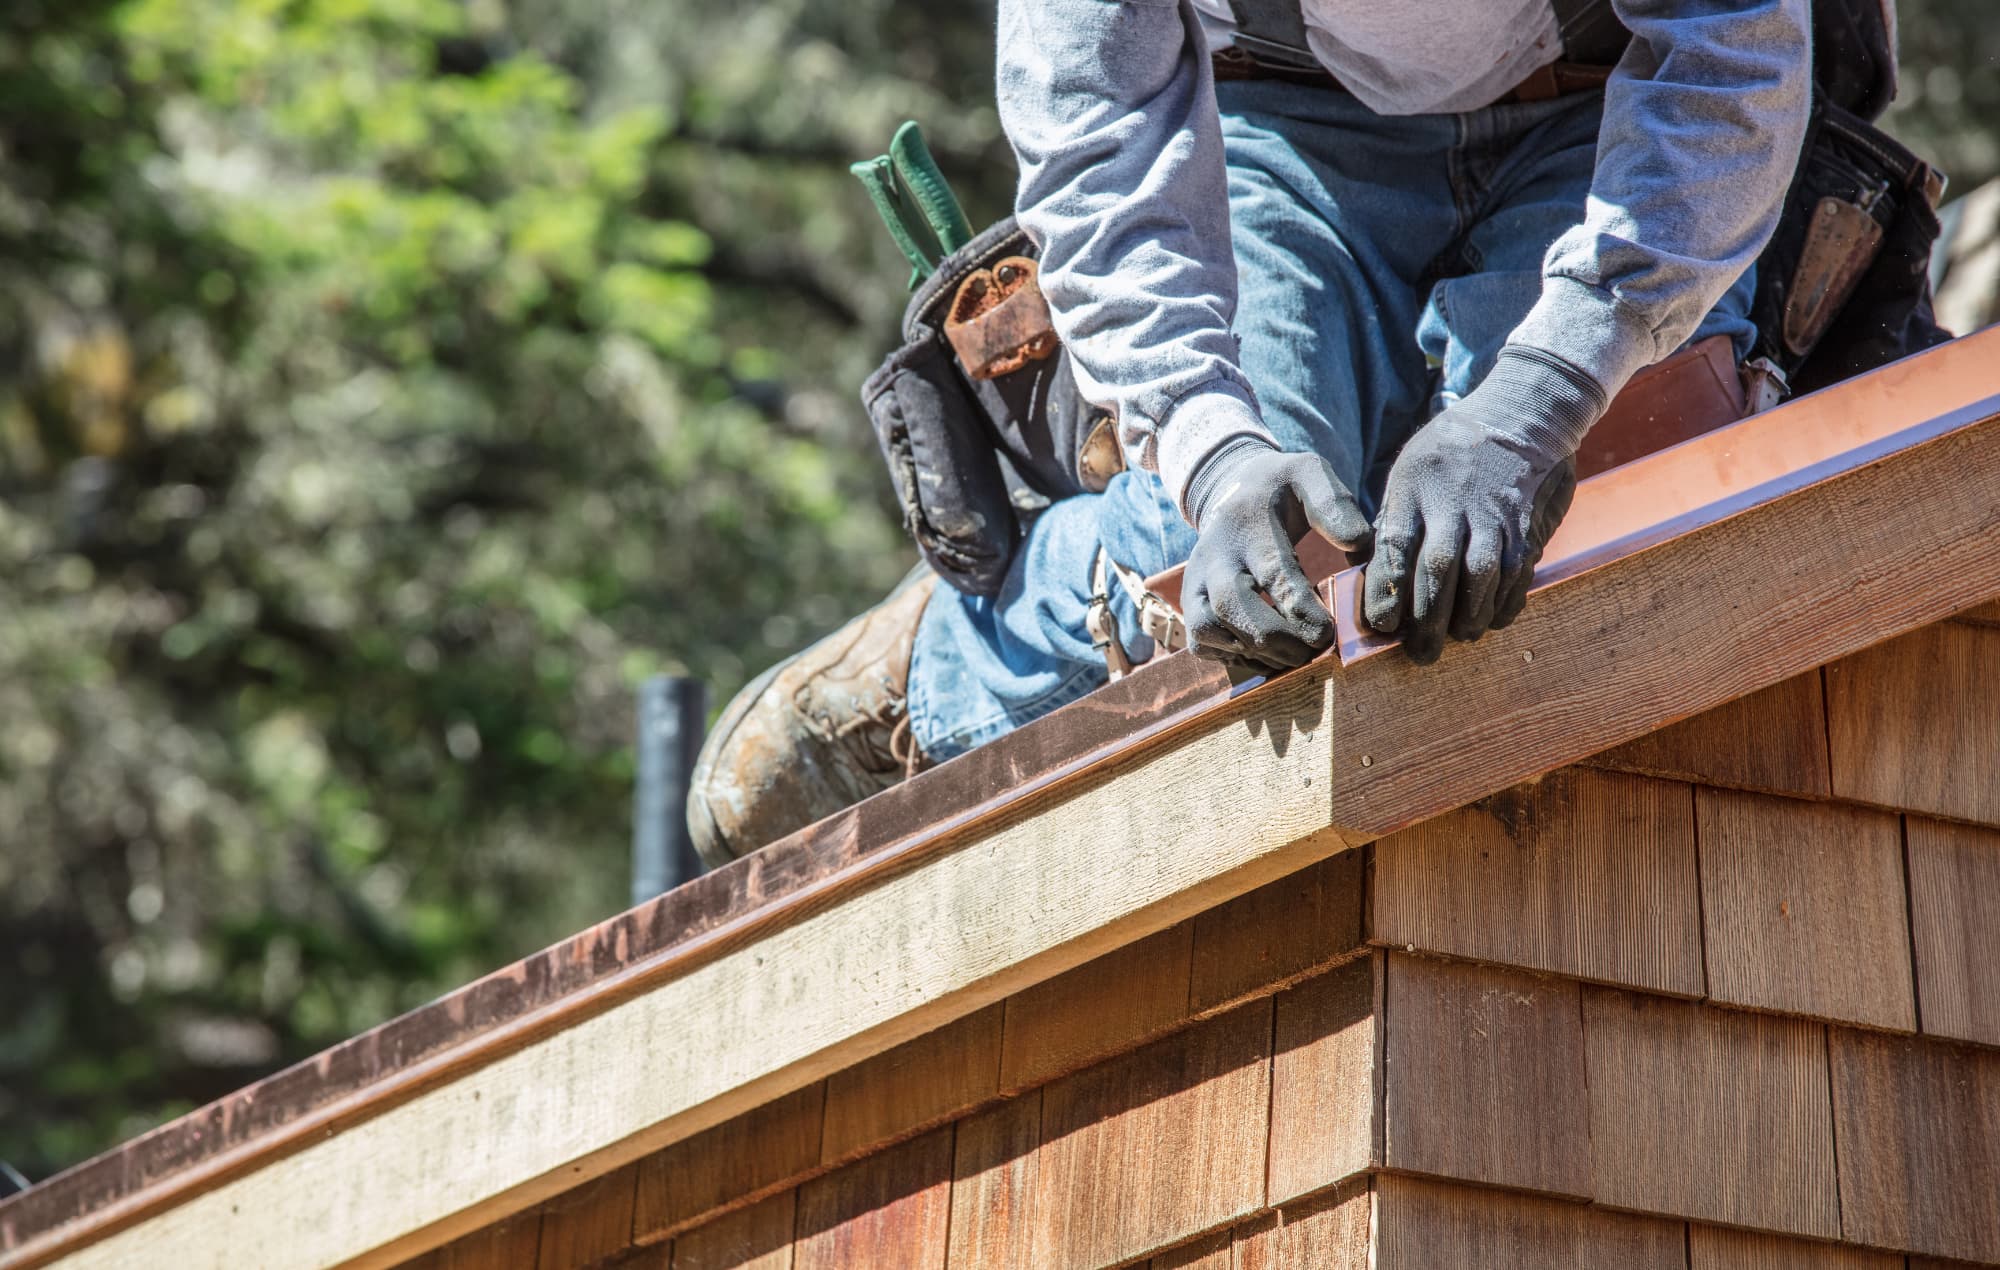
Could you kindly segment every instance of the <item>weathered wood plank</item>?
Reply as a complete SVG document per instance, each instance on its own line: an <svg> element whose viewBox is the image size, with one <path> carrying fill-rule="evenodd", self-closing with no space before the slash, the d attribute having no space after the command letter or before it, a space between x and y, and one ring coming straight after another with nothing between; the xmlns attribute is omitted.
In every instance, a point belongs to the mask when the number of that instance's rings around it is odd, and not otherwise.
<svg viewBox="0 0 2000 1270"><path fill-rule="evenodd" d="M1573 1203L1494 1190L1449 1185L1390 1174L1375 1179L1375 1270L1607 1270L1686 1270L1684 1223L1613 1213Z"/></svg>
<svg viewBox="0 0 2000 1270"><path fill-rule="evenodd" d="M890 1139L950 1118L997 1093L1003 1006L997 1003L828 1077L820 1161L833 1164Z"/></svg>
<svg viewBox="0 0 2000 1270"><path fill-rule="evenodd" d="M2000 417L1984 402L1958 417L1980 420L1806 486L1757 505L1724 501L1682 534L1662 524L1656 547L1623 555L1626 547L1564 561L1514 624L1473 644L1452 645L1436 665L1418 667L1365 641L1344 646L1333 733L1334 820L1350 835L1379 837L1541 771L1563 766L1951 613L2000 589L2000 529L1990 491L2000 487ZM1343 632L1356 631L1356 576L1337 577L1334 598ZM1996 634L1954 624L1972 637Z"/></svg>
<svg viewBox="0 0 2000 1270"><path fill-rule="evenodd" d="M1028 1260L1035 1213L1036 1172L1041 1134L1042 1091L1035 1090L958 1123L951 1200L948 1263L952 1270L1036 1270Z"/></svg>
<svg viewBox="0 0 2000 1270"><path fill-rule="evenodd" d="M1859 808L1702 788L1696 792L1704 931L1710 996L1721 1002L1908 1031L1917 1028L1900 824L1896 815Z"/></svg>
<svg viewBox="0 0 2000 1270"><path fill-rule="evenodd" d="M582 1184L544 1204L536 1270L576 1270L610 1256L633 1243L635 1198L639 1167L636 1163Z"/></svg>
<svg viewBox="0 0 2000 1270"><path fill-rule="evenodd" d="M1583 1007L1595 1198L1603 1204L1778 1232L1839 1238L1824 1029L1816 1023L1729 1011L1586 986Z"/></svg>
<svg viewBox="0 0 2000 1270"><path fill-rule="evenodd" d="M406 1270L515 1270L535 1264L539 1247L541 1211L534 1209L505 1219L439 1247L408 1263Z"/></svg>
<svg viewBox="0 0 2000 1270"><path fill-rule="evenodd" d="M1699 995L1703 988L1692 799L1687 786L1636 776L1574 767L1425 822L1377 843L1372 898L1373 938L1390 947L1435 951L1680 995Z"/></svg>
<svg viewBox="0 0 2000 1270"><path fill-rule="evenodd" d="M1912 817L1906 819L1912 929L1923 1031L1930 1034L2000 1045L2000 832Z"/></svg>
<svg viewBox="0 0 2000 1270"><path fill-rule="evenodd" d="M639 1166L633 1227L636 1238L644 1240L692 1223L722 1206L786 1182L819 1163L824 1104L824 1082L815 1083L642 1159Z"/></svg>
<svg viewBox="0 0 2000 1270"><path fill-rule="evenodd" d="M1689 1270L1903 1270L1903 1258L1893 1254L1694 1224L1689 1225Z"/></svg>
<svg viewBox="0 0 2000 1270"><path fill-rule="evenodd" d="M1991 687L2000 680L2000 629L1942 622L1833 663L1826 670L1833 785L1836 797L1951 818L2000 826L2000 708Z"/></svg>
<svg viewBox="0 0 2000 1270"><path fill-rule="evenodd" d="M1188 1019L1193 926L1190 920L1111 952L1017 994L1006 1000L999 1073L1000 1088L1007 1092L1045 1083L1057 1076L1134 1047Z"/></svg>
<svg viewBox="0 0 2000 1270"><path fill-rule="evenodd" d="M632 1247L606 1261L598 1263L598 1270L673 1270L673 1241L662 1241L657 1243ZM790 1264L788 1259L784 1264L765 1267L756 1267L756 1270L782 1270Z"/></svg>
<svg viewBox="0 0 2000 1270"><path fill-rule="evenodd" d="M1357 949L1362 941L1364 852L1344 852L1195 917L1190 1008L1199 1014L1327 966Z"/></svg>
<svg viewBox="0 0 2000 1270"><path fill-rule="evenodd" d="M953 1129L949 1125L813 1180L799 1187L793 1258L794 1270L845 1270L859 1265L885 1270L941 1270L945 1265L953 1150Z"/></svg>
<svg viewBox="0 0 2000 1270"><path fill-rule="evenodd" d="M797 1190L789 1190L678 1235L673 1241L672 1270L791 1270L797 1199Z"/></svg>
<svg viewBox="0 0 2000 1270"><path fill-rule="evenodd" d="M1254 1211L1263 1203L1273 1005L1268 997L1216 1017L1129 1055L1053 1083L1043 1090L1042 1143L1036 1168L1030 1265L1109 1265L1150 1254Z"/></svg>
<svg viewBox="0 0 2000 1270"><path fill-rule="evenodd" d="M1834 1028L1830 1037L1835 1130L1839 1147L1840 1194L1843 1234L1849 1241L1968 1261L2000 1262L2000 1084L2000 1053L1926 1039L1905 1038Z"/></svg>
<svg viewBox="0 0 2000 1270"><path fill-rule="evenodd" d="M2000 599L1970 608L1955 615L1956 620L1977 625L2000 626Z"/></svg>
<svg viewBox="0 0 2000 1270"><path fill-rule="evenodd" d="M1515 1187L1583 1198L1591 1196L1590 1126L1579 993L1577 982L1393 953L1388 956L1385 1137L1387 1167L1457 1180Z"/></svg>
<svg viewBox="0 0 2000 1270"><path fill-rule="evenodd" d="M1377 953L1309 980L1276 996L1267 1203L1280 1205L1363 1171L1380 1161L1381 1010L1383 954Z"/></svg>
<svg viewBox="0 0 2000 1270"><path fill-rule="evenodd" d="M1239 1226L1235 1232L1233 1270L1369 1270L1371 1246L1371 1194L1368 1179L1361 1176L1330 1191L1285 1205L1278 1212Z"/></svg>
<svg viewBox="0 0 2000 1270"><path fill-rule="evenodd" d="M1831 794L1822 680L1816 668L1604 752L1589 761L1594 765L1707 785L1822 798Z"/></svg>
<svg viewBox="0 0 2000 1270"><path fill-rule="evenodd" d="M1225 1229L1153 1257L1149 1264L1151 1270L1233 1270L1232 1231Z"/></svg>

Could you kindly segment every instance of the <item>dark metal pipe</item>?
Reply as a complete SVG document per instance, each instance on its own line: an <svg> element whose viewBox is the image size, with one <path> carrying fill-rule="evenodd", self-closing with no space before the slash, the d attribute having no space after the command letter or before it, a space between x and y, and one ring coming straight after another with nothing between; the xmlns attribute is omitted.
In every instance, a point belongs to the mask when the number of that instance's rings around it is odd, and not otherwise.
<svg viewBox="0 0 2000 1270"><path fill-rule="evenodd" d="M700 874L702 869L686 827L686 804L693 766L705 734L707 695L704 683L695 679L662 675L645 680L638 693L631 903L641 904Z"/></svg>

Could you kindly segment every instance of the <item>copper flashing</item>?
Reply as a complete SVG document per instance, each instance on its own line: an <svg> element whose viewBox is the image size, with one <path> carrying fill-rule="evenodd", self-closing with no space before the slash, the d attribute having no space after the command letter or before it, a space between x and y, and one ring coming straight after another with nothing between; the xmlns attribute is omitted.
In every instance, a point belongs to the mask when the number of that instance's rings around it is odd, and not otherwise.
<svg viewBox="0 0 2000 1270"><path fill-rule="evenodd" d="M60 1175L0 1204L0 1264L36 1264L281 1156L658 983L947 848L955 834L1021 799L1199 721L1234 693L1220 669L1186 656L1168 657L1046 718L737 862ZM1586 481L1544 564L1541 591L1924 442L2000 415L1993 364L2000 347L2000 329L1962 340ZM1343 615L1339 660L1351 666L1388 646L1353 626L1354 569L1331 582L1337 615Z"/></svg>

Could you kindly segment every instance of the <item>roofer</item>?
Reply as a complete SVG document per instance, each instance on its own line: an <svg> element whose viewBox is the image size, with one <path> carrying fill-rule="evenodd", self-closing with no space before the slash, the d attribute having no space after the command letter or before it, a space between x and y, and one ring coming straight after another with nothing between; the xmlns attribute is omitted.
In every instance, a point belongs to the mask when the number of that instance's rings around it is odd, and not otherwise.
<svg viewBox="0 0 2000 1270"><path fill-rule="evenodd" d="M949 256L911 303L906 345L863 390L915 534L929 561L881 605L752 684L722 716L697 769L690 822L705 859L725 861L1073 700L1184 635L1143 579L1184 560L1184 634L1197 653L1275 670L1304 663L1334 634L1292 545L1307 525L1367 561L1364 618L1423 662L1518 615L1540 550L1568 506L1577 446L1632 374L1692 342L1719 336L1776 382L1799 365L1874 258L1839 235L1797 241L1760 302L1767 311L1812 280L1803 336L1759 338L1758 263L1799 172L1793 203L1820 189L1903 250L1936 178L1887 138L1903 166L1812 178L1799 160L1809 130L1850 139L1867 127L1827 97L1871 118L1893 91L1893 18L1884 1L1629 0L999 0L997 99L1020 169L1017 215ZM1874 322L1872 364L1929 341L1921 298ZM1815 108L1814 25L1819 25L1821 101Z"/></svg>

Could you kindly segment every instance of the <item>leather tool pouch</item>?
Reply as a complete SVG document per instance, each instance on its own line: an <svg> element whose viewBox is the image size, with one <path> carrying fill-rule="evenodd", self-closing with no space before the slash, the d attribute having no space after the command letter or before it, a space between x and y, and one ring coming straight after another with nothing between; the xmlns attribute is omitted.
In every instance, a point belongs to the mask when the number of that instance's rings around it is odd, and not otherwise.
<svg viewBox="0 0 2000 1270"><path fill-rule="evenodd" d="M943 261L910 299L903 321L904 344L868 379L861 390L910 534L938 574L963 593L986 596L997 593L1026 522L1048 501L1100 489L1124 465L1108 416L1083 402L1036 283L1035 248L1011 217L989 228Z"/></svg>
<svg viewBox="0 0 2000 1270"><path fill-rule="evenodd" d="M865 381L861 394L884 456L908 532L934 570L955 587L970 594L992 595L999 589L1019 533L1014 508L996 451L948 349L940 338L922 329Z"/></svg>
<svg viewBox="0 0 2000 1270"><path fill-rule="evenodd" d="M1822 98L1816 105L1803 152L1775 234L1759 260L1757 294L1751 315L1760 333L1756 353L1782 371L1794 392L1808 392L1949 339L1933 319L1927 270L1930 248L1940 230L1933 206L1943 183L1932 168L1874 126Z"/></svg>

